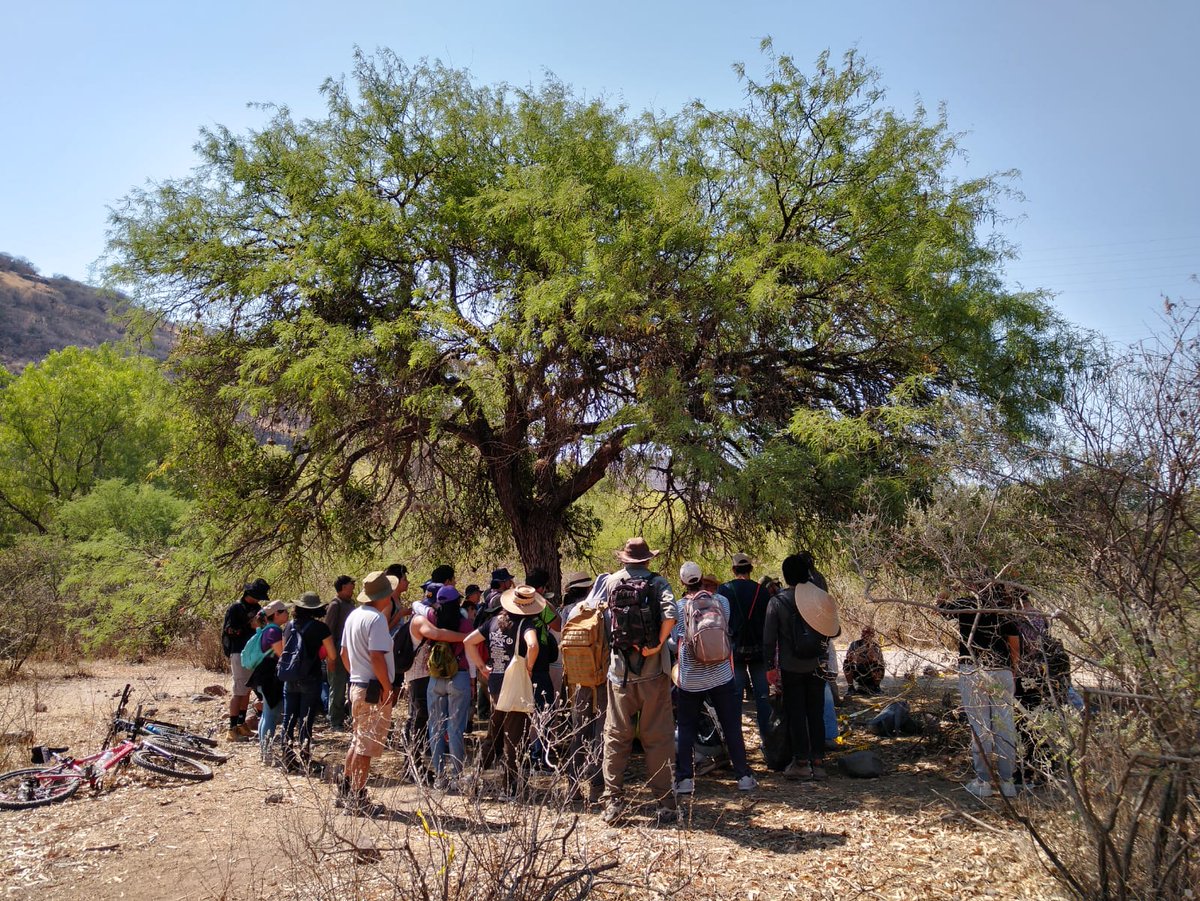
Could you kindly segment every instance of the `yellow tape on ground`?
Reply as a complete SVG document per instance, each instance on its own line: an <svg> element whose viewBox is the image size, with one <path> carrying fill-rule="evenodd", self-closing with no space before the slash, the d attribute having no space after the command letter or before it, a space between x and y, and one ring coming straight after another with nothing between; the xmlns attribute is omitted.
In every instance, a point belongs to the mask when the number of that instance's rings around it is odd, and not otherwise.
<svg viewBox="0 0 1200 901"><path fill-rule="evenodd" d="M420 809L416 809L416 814L424 830L429 837L444 839L450 842L449 852L447 858L446 863L439 871L439 876L444 874L453 861L455 856L455 850L452 838L449 834L442 832L436 832L431 829L424 815Z"/></svg>

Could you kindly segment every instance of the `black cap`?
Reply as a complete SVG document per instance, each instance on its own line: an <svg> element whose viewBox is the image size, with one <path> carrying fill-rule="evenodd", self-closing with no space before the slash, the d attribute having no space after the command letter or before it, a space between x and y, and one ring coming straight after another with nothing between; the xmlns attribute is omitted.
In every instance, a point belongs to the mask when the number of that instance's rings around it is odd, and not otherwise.
<svg viewBox="0 0 1200 901"><path fill-rule="evenodd" d="M243 597L250 597L264 602L269 600L269 585L264 579L260 577L244 585L243 593Z"/></svg>

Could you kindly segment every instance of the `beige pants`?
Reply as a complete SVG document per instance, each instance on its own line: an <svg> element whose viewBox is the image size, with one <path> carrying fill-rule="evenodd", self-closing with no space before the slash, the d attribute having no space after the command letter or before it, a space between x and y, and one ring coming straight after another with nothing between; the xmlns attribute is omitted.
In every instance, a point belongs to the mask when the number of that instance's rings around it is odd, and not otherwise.
<svg viewBox="0 0 1200 901"><path fill-rule="evenodd" d="M608 706L604 732L604 765L605 799L614 800L622 796L625 771L630 760L635 732L639 737L644 749L649 784L659 804L674 809L676 804L673 788L674 724L669 678L665 673L652 679L625 684L608 682ZM635 719L641 713L640 722Z"/></svg>

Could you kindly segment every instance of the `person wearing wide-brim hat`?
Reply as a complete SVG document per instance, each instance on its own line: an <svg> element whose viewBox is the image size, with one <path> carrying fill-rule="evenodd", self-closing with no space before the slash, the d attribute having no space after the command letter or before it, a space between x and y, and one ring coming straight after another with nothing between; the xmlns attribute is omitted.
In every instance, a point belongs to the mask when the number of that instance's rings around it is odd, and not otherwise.
<svg viewBox="0 0 1200 901"><path fill-rule="evenodd" d="M348 748L336 803L352 813L368 814L381 812L381 808L368 802L365 786L373 759L384 752L396 692L392 689L396 674L392 640L386 612L391 610L393 595L401 585L401 578L382 571L371 571L361 581L362 589L356 597L359 605L347 618L343 631L342 662L349 674L353 737Z"/></svg>
<svg viewBox="0 0 1200 901"><path fill-rule="evenodd" d="M537 590L530 586L523 585L514 587L502 593L500 603L502 609L516 616L531 616L539 613L546 607L546 600Z"/></svg>
<svg viewBox="0 0 1200 901"><path fill-rule="evenodd" d="M660 631L654 647L619 648L614 641L607 675L608 708L604 731L604 820L612 826L624 817L624 779L636 733L642 743L650 788L658 803L655 818L661 826L677 821L677 807L672 770L675 755L674 720L671 698L671 658L665 644L677 619L676 601L669 582L660 574L651 571L647 565L659 552L652 550L644 537L631 537L615 555L623 565L592 592L597 601L606 608L607 626L612 630L614 616L611 601L615 594L624 594L630 583L645 582L644 595L639 591L637 608L654 611L656 604Z"/></svg>
<svg viewBox="0 0 1200 901"><path fill-rule="evenodd" d="M792 747L793 760L783 772L789 778L822 780L827 777L823 764L825 739L824 711L826 681L822 666L828 655L828 640L840 633L836 604L826 591L815 582L810 554L792 554L783 561L782 568L786 587L775 594L769 602L764 627L764 662L778 674Z"/></svg>
<svg viewBox="0 0 1200 901"><path fill-rule="evenodd" d="M496 704L500 697L505 675L510 667L524 665L531 675L540 648L534 619L545 607L545 599L531 586L522 585L505 590L500 597L500 612L470 633L463 641L468 660L487 682L492 704L492 711L488 732L481 749L480 766L486 768L494 763L502 748L506 785L509 795L517 792L520 772L517 755L525 746L530 723L530 713L514 710L497 710Z"/></svg>
<svg viewBox="0 0 1200 901"><path fill-rule="evenodd" d="M322 675L321 658L331 659L336 652L330 629L322 619L327 606L315 591L307 591L293 602L293 618L283 630L283 651L280 667L289 665L289 655L294 651L298 656L294 669L300 674L294 679L281 678L284 683L282 730L283 765L290 770L304 769L311 761L311 745L313 725L321 704Z"/></svg>

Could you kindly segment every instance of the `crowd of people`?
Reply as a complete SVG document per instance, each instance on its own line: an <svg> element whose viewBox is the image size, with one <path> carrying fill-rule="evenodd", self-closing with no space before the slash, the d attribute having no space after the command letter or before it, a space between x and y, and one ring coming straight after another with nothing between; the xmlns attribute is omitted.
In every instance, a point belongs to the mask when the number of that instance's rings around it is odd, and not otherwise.
<svg viewBox="0 0 1200 901"><path fill-rule="evenodd" d="M631 538L616 555L620 567L607 574L567 573L558 599L544 570L529 571L520 585L505 566L493 571L487 589L472 584L459 591L454 566L438 565L410 604L408 570L400 563L356 579L338 576L330 602L308 591L289 605L271 598L267 581L255 578L226 612L221 639L233 673L228 740L257 740L262 758L294 771L311 770L313 722L325 711L330 731L350 733L335 803L353 815L378 814L365 789L372 764L388 747L403 748L410 777L452 793L464 788L471 774L498 767L505 797L519 798L529 772L551 768L568 774L572 798L603 803L603 820L615 824L628 814L625 783L632 754L640 747L659 825L676 820L678 799L696 792L696 748L700 735L716 734L741 792L759 788L742 735L742 700L752 696L761 740L775 729L788 750L782 775L795 780L825 780L827 744L837 737L837 656L831 640L841 633L837 607L809 553L796 553L782 560L782 581L754 578L751 558L734 554L729 581L719 584L692 561L678 571L680 592L651 564L658 554L641 538ZM994 690L996 684L1013 696L1018 684L998 670L1019 667L1019 650L1003 660L1013 622L976 604L946 601L941 610L960 619L963 699L974 734L976 778L967 789L985 798L995 771L1003 793L1009 794L1016 764L1015 735ZM885 671L883 652L873 629L866 627L842 662L848 693L880 693ZM488 723L486 734L468 772L467 736L473 719ZM392 722L400 700L406 700L404 722Z"/></svg>

